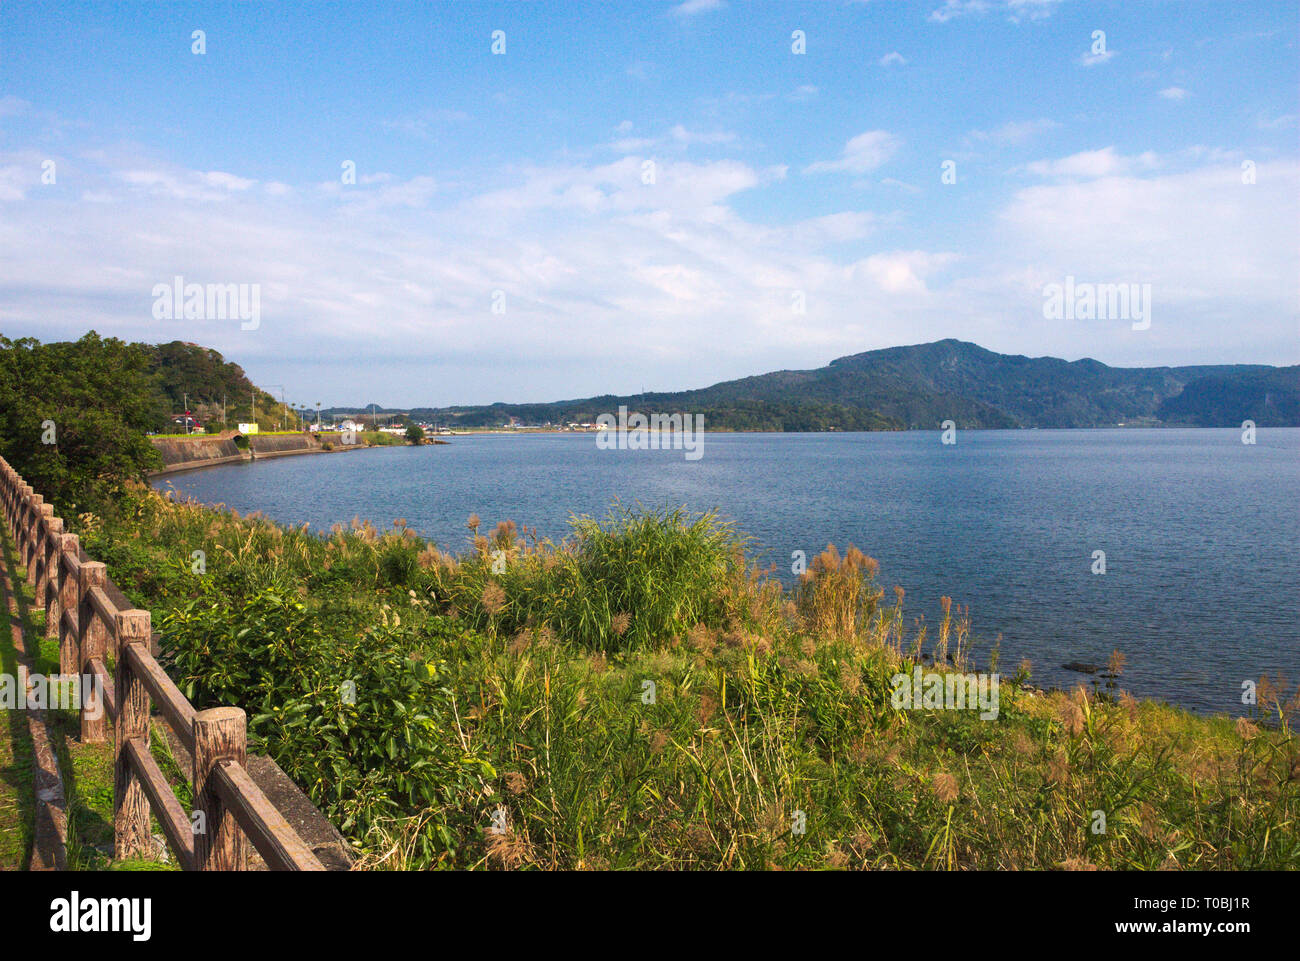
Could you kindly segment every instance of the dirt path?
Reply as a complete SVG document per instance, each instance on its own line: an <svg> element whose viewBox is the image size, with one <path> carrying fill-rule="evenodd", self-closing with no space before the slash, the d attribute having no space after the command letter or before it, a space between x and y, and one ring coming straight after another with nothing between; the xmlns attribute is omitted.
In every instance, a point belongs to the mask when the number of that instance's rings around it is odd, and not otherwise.
<svg viewBox="0 0 1300 961"><path fill-rule="evenodd" d="M67 815L64 790L47 713L37 709L18 709L16 704L12 710L0 709L0 870L66 870ZM19 668L29 674L43 672L38 639L30 638L25 630L26 613L12 573L17 571L11 542L5 536L0 551L0 601L7 620L7 630L0 629L0 673L8 677L10 696L17 695Z"/></svg>

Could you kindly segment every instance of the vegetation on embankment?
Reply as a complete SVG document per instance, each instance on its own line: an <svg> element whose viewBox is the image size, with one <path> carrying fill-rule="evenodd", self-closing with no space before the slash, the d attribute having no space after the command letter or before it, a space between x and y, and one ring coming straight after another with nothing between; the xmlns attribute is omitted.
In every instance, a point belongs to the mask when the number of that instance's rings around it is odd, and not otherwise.
<svg viewBox="0 0 1300 961"><path fill-rule="evenodd" d="M40 494L62 514L115 500L125 483L161 466L159 456L144 435L158 419L147 354L137 346L91 332L75 343L42 344L31 338L11 340L0 335L0 455Z"/></svg>
<svg viewBox="0 0 1300 961"><path fill-rule="evenodd" d="M358 520L326 536L135 490L109 516L80 518L84 544L137 604L153 609L173 676L197 705L240 703L249 713L251 734L378 867L707 868L1284 868L1300 863L1300 754L1291 727L1297 700L1265 683L1255 719L1203 718L1106 689L1045 694L1004 678L996 721L967 710L896 710L891 678L928 658L962 667L970 656L969 624L958 607L928 634L909 626L897 588L887 604L873 562L855 550L822 554L792 597L748 563L745 539L714 516L617 510L604 522L576 519L573 538L557 546L505 522L485 534L471 517L469 549L456 558L416 537L401 520L384 532Z"/></svg>

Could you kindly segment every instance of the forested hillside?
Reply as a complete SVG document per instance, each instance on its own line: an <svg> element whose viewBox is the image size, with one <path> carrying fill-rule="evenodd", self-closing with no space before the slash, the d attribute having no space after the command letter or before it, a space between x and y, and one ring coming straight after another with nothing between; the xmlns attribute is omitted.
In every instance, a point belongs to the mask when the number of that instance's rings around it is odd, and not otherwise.
<svg viewBox="0 0 1300 961"><path fill-rule="evenodd" d="M819 369L778 371L685 391L599 397L539 404L513 404L411 409L412 416L460 427L494 426L515 418L526 424L588 422L623 405L644 412L688 412L704 414L709 430L935 429L948 419L965 428L1094 428L1120 425L1179 426L1238 426L1248 418L1263 426L1300 426L1300 367L1281 368L1253 365L1134 368L1111 367L1089 358L1076 361L999 354L970 343L950 339L927 344L883 349L842 357Z"/></svg>

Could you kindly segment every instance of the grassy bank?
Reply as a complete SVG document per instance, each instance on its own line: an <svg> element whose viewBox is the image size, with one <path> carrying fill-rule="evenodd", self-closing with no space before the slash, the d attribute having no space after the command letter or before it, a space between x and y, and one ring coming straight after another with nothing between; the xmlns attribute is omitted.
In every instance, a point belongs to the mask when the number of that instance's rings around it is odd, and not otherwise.
<svg viewBox="0 0 1300 961"><path fill-rule="evenodd" d="M154 870L175 868L160 852L157 858L123 861L113 860L114 776L112 743L85 744L80 741L80 718L76 710L48 710L48 730L63 782L67 819L67 865L70 870ZM34 809L31 742L26 711L0 709L0 870L25 869L31 856ZM16 677L18 659L10 631L10 623L22 631L34 656L30 671L49 677L59 672L58 640L44 638L44 610L33 605L32 589L27 586L12 539L0 532L0 560L10 573L15 609L0 636L0 672ZM167 751L165 739L155 732L153 752L184 800L190 799L182 775ZM161 828L154 822L153 833L160 834Z"/></svg>
<svg viewBox="0 0 1300 961"><path fill-rule="evenodd" d="M996 720L970 710L899 710L892 701L893 677L917 664L967 668L973 653L968 620L956 605L929 632L906 615L902 589L882 590L876 563L856 550L821 554L792 595L750 565L745 538L716 518L668 511L615 511L601 522L576 518L571 539L554 545L506 521L490 529L470 517L465 548L455 556L417 538L400 519L382 531L360 520L321 534L140 492L121 502L113 517L82 516L83 543L138 605L154 610L172 675L199 707L232 702L248 710L251 734L365 853L369 867L634 868L1283 868L1300 864L1300 750L1291 729L1297 698L1267 682L1254 719L1204 718L1120 694L1122 676L1096 689L1045 693L1032 690L1028 664L1004 671Z"/></svg>

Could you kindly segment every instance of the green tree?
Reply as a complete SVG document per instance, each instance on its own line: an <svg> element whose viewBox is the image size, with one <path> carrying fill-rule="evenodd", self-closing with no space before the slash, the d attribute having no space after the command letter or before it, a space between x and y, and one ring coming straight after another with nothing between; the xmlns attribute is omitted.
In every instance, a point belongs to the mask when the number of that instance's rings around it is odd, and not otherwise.
<svg viewBox="0 0 1300 961"><path fill-rule="evenodd" d="M407 441L413 444L418 444L425 438L424 430L417 424L412 423L407 428L405 434Z"/></svg>
<svg viewBox="0 0 1300 961"><path fill-rule="evenodd" d="M161 467L161 459L144 433L159 422L160 401L145 348L113 338L102 338L93 330L77 341L43 344L32 338L11 340L0 335L0 455L61 513L101 508L130 480L144 478L149 470Z"/></svg>

